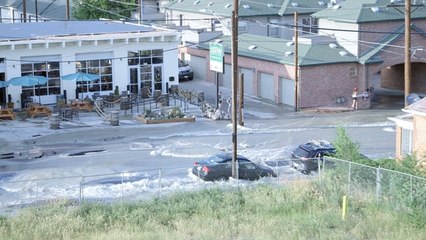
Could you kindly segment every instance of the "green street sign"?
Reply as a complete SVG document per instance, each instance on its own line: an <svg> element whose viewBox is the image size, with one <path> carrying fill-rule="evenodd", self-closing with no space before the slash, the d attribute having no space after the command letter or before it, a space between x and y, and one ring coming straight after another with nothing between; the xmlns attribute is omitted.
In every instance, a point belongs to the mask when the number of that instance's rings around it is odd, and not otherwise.
<svg viewBox="0 0 426 240"><path fill-rule="evenodd" d="M224 55L224 49L222 44L218 43L211 42L210 45L210 70L218 72L223 73L224 67L224 61L223 63Z"/></svg>

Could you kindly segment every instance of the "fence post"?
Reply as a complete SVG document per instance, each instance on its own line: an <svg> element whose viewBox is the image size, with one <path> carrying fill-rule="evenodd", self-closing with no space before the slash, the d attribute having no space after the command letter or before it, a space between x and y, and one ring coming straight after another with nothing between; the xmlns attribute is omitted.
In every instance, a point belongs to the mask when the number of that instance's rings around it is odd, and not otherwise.
<svg viewBox="0 0 426 240"><path fill-rule="evenodd" d="M84 180L84 176L82 176L80 177L79 190L79 204L80 206L83 200L83 188Z"/></svg>
<svg viewBox="0 0 426 240"><path fill-rule="evenodd" d="M161 197L162 191L161 193L162 189L162 182L161 184L162 176L162 170L160 167L159 172L159 198L161 198Z"/></svg>
<svg viewBox="0 0 426 240"><path fill-rule="evenodd" d="M320 182L320 186L322 187L322 177L321 164L320 157L317 157L318 173L319 178Z"/></svg>
<svg viewBox="0 0 426 240"><path fill-rule="evenodd" d="M413 202L413 177L414 176L410 175L410 198L412 204Z"/></svg>
<svg viewBox="0 0 426 240"><path fill-rule="evenodd" d="M35 199L37 203L38 199L38 179L36 179L36 199Z"/></svg>
<svg viewBox="0 0 426 240"><path fill-rule="evenodd" d="M381 195L381 181L380 166L377 168L376 169L376 202L378 205Z"/></svg>
<svg viewBox="0 0 426 240"><path fill-rule="evenodd" d="M351 162L349 162L348 171L348 187L347 185L348 189L348 194L346 195L350 196L350 192L351 178Z"/></svg>
<svg viewBox="0 0 426 240"><path fill-rule="evenodd" d="M123 200L123 193L124 189L123 191L124 185L123 187L124 183L123 172L121 172L120 176L121 174L121 193L119 194L121 194L120 198L120 202L124 201Z"/></svg>

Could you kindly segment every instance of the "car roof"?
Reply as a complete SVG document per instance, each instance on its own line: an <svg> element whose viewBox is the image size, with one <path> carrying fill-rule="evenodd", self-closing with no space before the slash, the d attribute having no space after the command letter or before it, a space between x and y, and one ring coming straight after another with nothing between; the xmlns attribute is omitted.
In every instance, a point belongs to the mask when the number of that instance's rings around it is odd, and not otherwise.
<svg viewBox="0 0 426 240"><path fill-rule="evenodd" d="M300 145L300 147L309 151L327 150L331 150L334 151L335 149L330 142L329 142L325 140L310 140L310 141L304 144Z"/></svg>
<svg viewBox="0 0 426 240"><path fill-rule="evenodd" d="M223 153L219 153L215 155L219 157L219 158L226 159L232 158L232 153L224 152ZM248 160L247 158L241 155L237 155L237 158L240 159L244 159Z"/></svg>

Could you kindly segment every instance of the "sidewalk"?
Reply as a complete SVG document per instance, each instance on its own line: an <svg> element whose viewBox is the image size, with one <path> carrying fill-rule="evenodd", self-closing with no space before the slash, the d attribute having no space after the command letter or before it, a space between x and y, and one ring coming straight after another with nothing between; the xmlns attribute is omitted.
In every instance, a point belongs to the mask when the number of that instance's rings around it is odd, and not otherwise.
<svg viewBox="0 0 426 240"><path fill-rule="evenodd" d="M351 117L356 118L365 118L365 121L372 120L380 120L387 121L387 116L395 116L401 114L404 102L399 91L387 91L383 89L378 89L375 92L375 97L371 104L371 109L354 111L351 107L332 107L305 109L295 112L294 107L282 104L276 104L257 97L245 95L244 98L244 113L250 115L256 116L263 118L267 115L274 114L277 118L294 117L302 115L322 115L326 114L331 116L340 117L344 114L350 114ZM206 101L215 106L216 104L216 84L197 79L190 81L180 82L179 89L190 90L203 91L205 96ZM229 88L220 86L220 91L224 99L229 98L232 94L232 90Z"/></svg>

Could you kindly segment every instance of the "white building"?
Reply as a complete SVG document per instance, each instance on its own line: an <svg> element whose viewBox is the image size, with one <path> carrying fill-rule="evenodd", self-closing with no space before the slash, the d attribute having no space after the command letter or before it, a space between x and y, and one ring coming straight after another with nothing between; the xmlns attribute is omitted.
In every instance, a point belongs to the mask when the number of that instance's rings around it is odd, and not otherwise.
<svg viewBox="0 0 426 240"><path fill-rule="evenodd" d="M30 87L10 86L6 88L0 88L0 103L4 104L10 100L15 103L15 108L20 108L25 96L41 96L41 103L46 104L55 103L57 95L63 95L67 99L75 99L81 96L80 93L90 97L95 93L106 95L113 93L117 88L120 93L127 90L135 94L141 94L143 86L152 93L156 90L167 92L169 85L178 85L178 66L177 59L180 40L180 33L171 30L157 29L145 26L108 21L62 21L58 22L4 23L0 25L0 81L6 81L14 77L33 74L46 76L50 79L47 84L37 87ZM92 82L85 82L63 81L60 77L77 71L86 72L99 75L101 80Z"/></svg>

